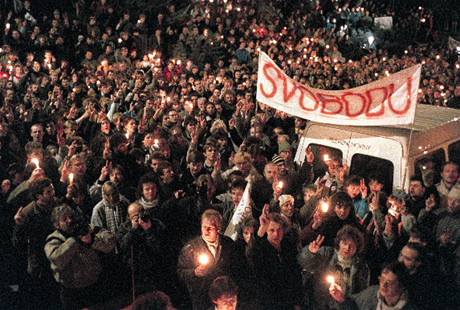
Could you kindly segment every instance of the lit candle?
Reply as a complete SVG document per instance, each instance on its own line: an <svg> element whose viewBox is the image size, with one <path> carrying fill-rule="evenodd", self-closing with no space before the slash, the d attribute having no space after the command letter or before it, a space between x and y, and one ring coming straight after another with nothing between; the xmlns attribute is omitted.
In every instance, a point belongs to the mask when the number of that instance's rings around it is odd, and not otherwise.
<svg viewBox="0 0 460 310"><path fill-rule="evenodd" d="M335 283L335 279L333 275L328 275L326 278L327 283L330 283L328 284L333 285Z"/></svg>
<svg viewBox="0 0 460 310"><path fill-rule="evenodd" d="M321 201L321 210L323 213L327 213L329 209L329 206L327 202L323 201L322 203Z"/></svg>
<svg viewBox="0 0 460 310"><path fill-rule="evenodd" d="M331 160L330 156L328 155L330 154L324 154L323 157L323 161L325 161L326 162Z"/></svg>
<svg viewBox="0 0 460 310"><path fill-rule="evenodd" d="M159 146L159 140L158 139L154 139L154 145L157 149Z"/></svg>
<svg viewBox="0 0 460 310"><path fill-rule="evenodd" d="M37 170L39 167L40 169L39 162L38 158L32 158L31 160L31 164L32 163L36 166Z"/></svg>
<svg viewBox="0 0 460 310"><path fill-rule="evenodd" d="M69 181L69 185L72 185L73 183L74 178L74 174L72 173L70 173L68 177Z"/></svg>
<svg viewBox="0 0 460 310"><path fill-rule="evenodd" d="M281 189L279 190L283 189L284 185L283 181L279 181L277 185L278 189Z"/></svg>
<svg viewBox="0 0 460 310"><path fill-rule="evenodd" d="M198 260L199 264L204 266L208 264L209 264L210 260L209 256L207 254L203 253L199 255Z"/></svg>

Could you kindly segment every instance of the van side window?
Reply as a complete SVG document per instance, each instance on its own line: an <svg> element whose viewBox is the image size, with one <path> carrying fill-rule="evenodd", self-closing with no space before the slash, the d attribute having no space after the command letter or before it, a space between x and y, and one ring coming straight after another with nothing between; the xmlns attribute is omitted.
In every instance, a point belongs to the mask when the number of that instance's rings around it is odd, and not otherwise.
<svg viewBox="0 0 460 310"><path fill-rule="evenodd" d="M393 186L393 181L394 167L392 162L384 159L366 155L360 154L353 154L351 161L350 171L349 175L356 175L364 178L368 178L373 175L378 174L384 181L384 190L387 194L391 194Z"/></svg>
<svg viewBox="0 0 460 310"><path fill-rule="evenodd" d="M446 159L445 153L443 149L438 149L419 158L415 162L415 168L414 166L415 175L422 177L424 182L425 186L429 187L439 182L440 180L440 173L442 165L445 163Z"/></svg>
<svg viewBox="0 0 460 310"><path fill-rule="evenodd" d="M456 141L458 142L453 143L448 146L448 149L449 161L453 161L457 163L458 164L460 164L460 141Z"/></svg>
<svg viewBox="0 0 460 310"><path fill-rule="evenodd" d="M322 176L327 172L327 166L326 162L332 161L336 161L338 165L342 165L343 155L341 150L327 146L316 144L309 144L306 149L311 148L315 156L315 162L314 160L313 170L315 178ZM333 162L330 164L334 164Z"/></svg>

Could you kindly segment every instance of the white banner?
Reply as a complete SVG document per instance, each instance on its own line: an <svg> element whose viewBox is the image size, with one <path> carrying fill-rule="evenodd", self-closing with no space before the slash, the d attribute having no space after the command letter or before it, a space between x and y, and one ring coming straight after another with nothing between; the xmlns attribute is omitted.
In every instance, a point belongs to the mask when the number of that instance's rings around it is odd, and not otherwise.
<svg viewBox="0 0 460 310"><path fill-rule="evenodd" d="M224 235L225 235L235 240L237 239L237 226L245 219L252 216L252 211L250 197L251 185L251 181L248 181L241 199L228 225L225 231Z"/></svg>
<svg viewBox="0 0 460 310"><path fill-rule="evenodd" d="M382 79L356 88L337 91L331 91L312 88L302 84L290 78L264 53L260 51L258 67L257 100L271 107L301 118L329 124L365 126L412 124L414 118L421 70L421 65L417 65L386 77Z"/></svg>
<svg viewBox="0 0 460 310"><path fill-rule="evenodd" d="M374 25L379 28L383 30L391 30L393 25L393 20L392 16L386 16L382 17L375 17L374 20Z"/></svg>

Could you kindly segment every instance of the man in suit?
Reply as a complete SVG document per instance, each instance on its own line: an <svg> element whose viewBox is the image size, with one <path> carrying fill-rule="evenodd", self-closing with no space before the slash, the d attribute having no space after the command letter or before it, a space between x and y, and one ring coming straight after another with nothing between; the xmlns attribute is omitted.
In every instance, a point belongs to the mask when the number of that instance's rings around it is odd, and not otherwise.
<svg viewBox="0 0 460 310"><path fill-rule="evenodd" d="M193 307L193 309L206 309L212 305L208 295L209 288L214 279L220 276L229 276L236 281L241 280L243 272L243 259L240 254L236 249L235 243L229 238L221 234L222 222L222 216L218 211L211 209L207 209L203 214L201 218L201 235L193 239L185 245L182 249L179 257L177 270L179 277L186 285L189 292Z"/></svg>

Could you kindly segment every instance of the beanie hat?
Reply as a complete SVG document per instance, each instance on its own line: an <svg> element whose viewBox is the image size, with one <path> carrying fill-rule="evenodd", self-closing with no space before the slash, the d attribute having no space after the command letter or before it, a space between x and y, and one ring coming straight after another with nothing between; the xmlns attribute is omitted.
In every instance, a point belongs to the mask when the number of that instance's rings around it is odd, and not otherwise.
<svg viewBox="0 0 460 310"><path fill-rule="evenodd" d="M289 202L294 203L294 199L293 196L285 194L286 195L281 195L278 200L279 201L279 205L282 206L286 203Z"/></svg>
<svg viewBox="0 0 460 310"><path fill-rule="evenodd" d="M278 144L278 153L279 153L286 151L292 151L292 146L287 142L282 142Z"/></svg>
<svg viewBox="0 0 460 310"><path fill-rule="evenodd" d="M274 155L272 158L272 162L277 165L280 165L285 163L285 161L282 157L278 155Z"/></svg>

